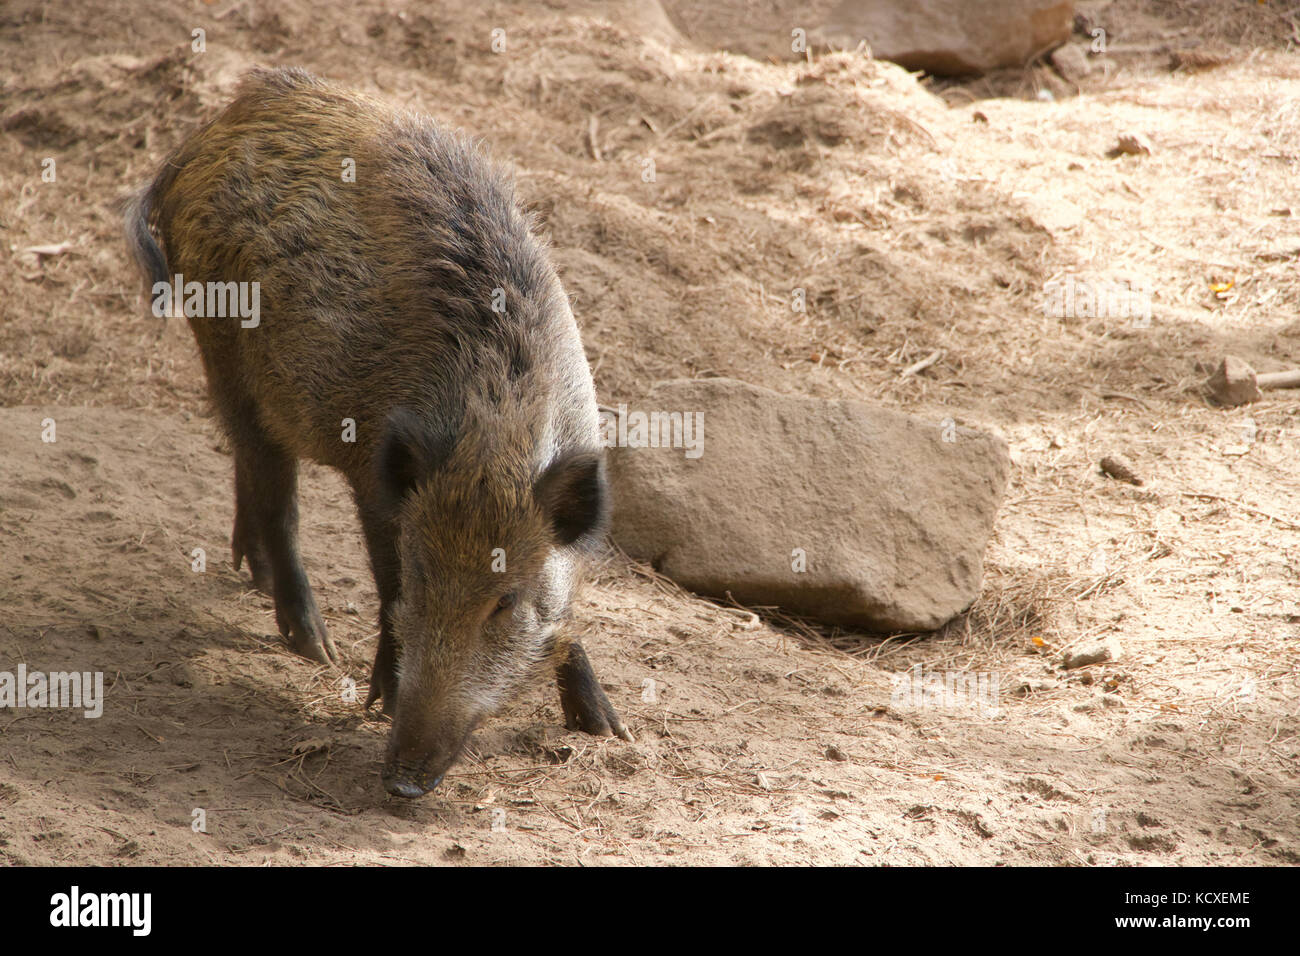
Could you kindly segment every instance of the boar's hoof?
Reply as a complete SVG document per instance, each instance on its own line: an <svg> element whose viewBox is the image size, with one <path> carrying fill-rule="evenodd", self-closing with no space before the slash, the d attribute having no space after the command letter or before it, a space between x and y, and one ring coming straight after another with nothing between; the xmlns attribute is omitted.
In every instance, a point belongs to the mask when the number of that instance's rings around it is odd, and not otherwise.
<svg viewBox="0 0 1300 956"><path fill-rule="evenodd" d="M434 789L440 784L443 778L441 775L429 781L419 770L399 766L394 768L386 767L382 775L383 785L389 794L409 799L417 798Z"/></svg>
<svg viewBox="0 0 1300 956"><path fill-rule="evenodd" d="M570 646L567 659L557 670L557 682L567 729L581 731L598 736L616 736L633 743L635 738L625 726L597 680L585 652L579 643Z"/></svg>
<svg viewBox="0 0 1300 956"><path fill-rule="evenodd" d="M327 633L322 619L312 600L306 607L300 604L288 608L278 600L276 606L276 617L279 630L293 651L303 657L327 666L337 661L338 655L333 643Z"/></svg>

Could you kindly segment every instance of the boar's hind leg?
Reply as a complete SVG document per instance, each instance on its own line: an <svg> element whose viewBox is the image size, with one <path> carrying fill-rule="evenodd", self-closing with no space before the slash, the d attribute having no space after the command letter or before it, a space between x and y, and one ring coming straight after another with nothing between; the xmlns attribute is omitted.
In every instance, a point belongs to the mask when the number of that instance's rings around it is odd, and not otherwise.
<svg viewBox="0 0 1300 956"><path fill-rule="evenodd" d="M296 654L327 665L338 656L328 635L300 560L297 544L298 515L296 459L271 441L245 415L239 429L231 429L236 461L236 517L233 543L237 563L240 556L248 556L256 584L259 573L258 560L263 561L261 573L265 579L268 564L278 628Z"/></svg>
<svg viewBox="0 0 1300 956"><path fill-rule="evenodd" d="M565 660L558 666L556 677L567 729L579 730L598 736L617 736L631 742L634 738L622 722L597 680L587 656L580 643L570 643Z"/></svg>
<svg viewBox="0 0 1300 956"><path fill-rule="evenodd" d="M369 693L365 705L366 709L382 698L382 712L390 716L395 715L397 688L396 661L396 645L392 630L391 614L395 603L400 595L400 557L395 544L396 531L383 519L362 509L360 516L380 600L380 638L372 670Z"/></svg>

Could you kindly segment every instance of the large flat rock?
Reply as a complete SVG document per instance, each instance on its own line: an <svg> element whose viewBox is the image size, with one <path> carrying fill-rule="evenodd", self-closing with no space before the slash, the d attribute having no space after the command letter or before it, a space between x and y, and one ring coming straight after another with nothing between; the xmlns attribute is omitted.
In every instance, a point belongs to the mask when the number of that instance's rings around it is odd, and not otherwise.
<svg viewBox="0 0 1300 956"><path fill-rule="evenodd" d="M985 550L1008 479L1009 457L1001 437L955 425L951 419L931 421L854 401L829 401L786 396L731 379L705 379L660 383L641 405L625 408L617 430L609 414L610 436L624 445L610 448L610 471L614 497L613 538L625 551L696 592L753 605L773 605L831 623L877 631L933 630L967 608L979 593ZM703 433L666 434L659 444L679 447L648 447L637 417L654 411L681 413Z"/></svg>

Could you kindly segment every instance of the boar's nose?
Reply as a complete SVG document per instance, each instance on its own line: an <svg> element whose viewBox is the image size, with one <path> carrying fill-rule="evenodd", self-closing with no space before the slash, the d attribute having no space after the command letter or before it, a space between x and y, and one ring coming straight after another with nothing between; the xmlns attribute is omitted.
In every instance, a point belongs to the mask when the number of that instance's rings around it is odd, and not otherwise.
<svg viewBox="0 0 1300 956"><path fill-rule="evenodd" d="M381 778L385 788L390 794L410 799L417 798L434 789L442 782L443 774L432 779L418 768L397 765L385 768Z"/></svg>
<svg viewBox="0 0 1300 956"><path fill-rule="evenodd" d="M406 798L417 798L428 792L424 787L412 781L394 780L389 780L384 783L389 794Z"/></svg>

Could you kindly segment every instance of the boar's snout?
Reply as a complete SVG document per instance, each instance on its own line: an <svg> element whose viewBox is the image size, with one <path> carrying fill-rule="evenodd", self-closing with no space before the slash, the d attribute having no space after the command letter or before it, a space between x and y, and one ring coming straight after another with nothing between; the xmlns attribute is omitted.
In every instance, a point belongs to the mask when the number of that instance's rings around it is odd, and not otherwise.
<svg viewBox="0 0 1300 956"><path fill-rule="evenodd" d="M446 772L459 757L477 720L438 719L422 713L404 716L400 704L390 736L382 778L383 785L390 794L407 798L417 798L434 789L441 783Z"/></svg>
<svg viewBox="0 0 1300 956"><path fill-rule="evenodd" d="M409 798L417 798L435 789L442 781L447 770L460 754L461 746L436 747L428 751L422 749L406 750L390 744L382 775L382 783L389 794Z"/></svg>
<svg viewBox="0 0 1300 956"><path fill-rule="evenodd" d="M442 773L433 778L420 767L396 763L389 763L384 768L382 779L385 789L392 795L411 799L420 797L437 787L443 779Z"/></svg>

